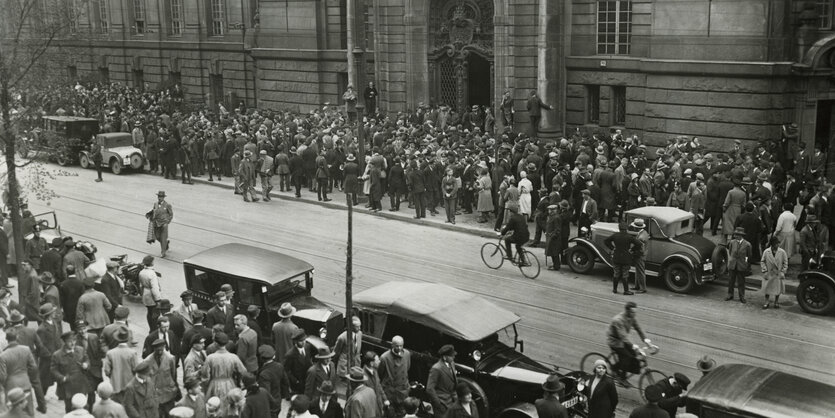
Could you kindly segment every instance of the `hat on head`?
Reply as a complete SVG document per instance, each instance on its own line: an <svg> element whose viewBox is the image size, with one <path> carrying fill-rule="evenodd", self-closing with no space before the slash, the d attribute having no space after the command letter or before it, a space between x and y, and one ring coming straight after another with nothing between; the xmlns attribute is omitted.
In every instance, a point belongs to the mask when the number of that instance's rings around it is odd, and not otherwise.
<svg viewBox="0 0 835 418"><path fill-rule="evenodd" d="M268 154L266 150L261 150L259 154L262 155L266 155Z"/></svg>
<svg viewBox="0 0 835 418"><path fill-rule="evenodd" d="M189 299L193 298L192 294L190 291L186 290L181 293L180 296L181 299Z"/></svg>
<svg viewBox="0 0 835 418"><path fill-rule="evenodd" d="M84 285L87 287L94 287L98 278L97 276L86 276L83 280Z"/></svg>
<svg viewBox="0 0 835 418"><path fill-rule="evenodd" d="M599 359L594 362L594 366L595 368L598 366L604 366L608 371L608 364L605 360L601 359Z"/></svg>
<svg viewBox="0 0 835 418"><path fill-rule="evenodd" d="M226 292L232 291L234 290L230 284L223 284L222 286L221 284L220 290Z"/></svg>
<svg viewBox="0 0 835 418"><path fill-rule="evenodd" d="M170 323L170 319L166 316L164 315L162 315L158 317L156 321L159 324L166 323Z"/></svg>
<svg viewBox="0 0 835 418"><path fill-rule="evenodd" d="M559 206L563 208L563 209L567 209L571 206L570 205L567 200L564 199L560 201Z"/></svg>
<svg viewBox="0 0 835 418"><path fill-rule="evenodd" d="M224 332L220 332L215 335L214 339L217 344L221 346L225 346L229 341L229 339L228 335Z"/></svg>
<svg viewBox="0 0 835 418"><path fill-rule="evenodd" d="M44 272L39 276L39 280L41 283L48 284L55 284L55 280L53 275L49 272Z"/></svg>
<svg viewBox="0 0 835 418"><path fill-rule="evenodd" d="M76 323L76 327L79 328L85 327L89 324L88 323L85 319L77 319L75 325Z"/></svg>
<svg viewBox="0 0 835 418"><path fill-rule="evenodd" d="M280 307L278 311L278 316L282 318L288 318L295 314L296 310L289 302L284 302Z"/></svg>
<svg viewBox="0 0 835 418"><path fill-rule="evenodd" d="M257 383L257 379L255 375L251 373L247 372L241 376L242 383L245 388L253 385Z"/></svg>
<svg viewBox="0 0 835 418"><path fill-rule="evenodd" d="M687 168L684 172L685 176L686 175L692 174L693 170L689 168Z"/></svg>
<svg viewBox="0 0 835 418"><path fill-rule="evenodd" d="M552 204L547 207L548 210L555 210L559 208L560 207L556 204Z"/></svg>
<svg viewBox="0 0 835 418"><path fill-rule="evenodd" d="M734 229L733 234L734 235L746 236L745 229L742 227L738 227Z"/></svg>
<svg viewBox="0 0 835 418"><path fill-rule="evenodd" d="M819 222L819 220L816 215L810 214L806 216L806 223L815 223Z"/></svg>
<svg viewBox="0 0 835 418"><path fill-rule="evenodd" d="M252 156L252 152L249 150L245 150L243 154L244 157L248 157Z"/></svg>
<svg viewBox="0 0 835 418"><path fill-rule="evenodd" d="M72 247L75 245L74 241L71 237L64 240L64 246L68 248Z"/></svg>
<svg viewBox="0 0 835 418"><path fill-rule="evenodd" d="M716 361L709 357L710 356L704 355L701 359L697 361L697 368L703 373L711 371L716 365Z"/></svg>
<svg viewBox="0 0 835 418"><path fill-rule="evenodd" d="M542 385L543 390L546 392L559 392L564 390L565 386L560 380L558 375L554 374L550 374Z"/></svg>
<svg viewBox="0 0 835 418"><path fill-rule="evenodd" d="M696 178L702 180L704 180L704 176L703 173L699 172L700 173L696 173Z"/></svg>
<svg viewBox="0 0 835 418"><path fill-rule="evenodd" d="M336 393L333 383L329 380L324 380L320 385L317 389L317 390L320 394L327 395L332 395Z"/></svg>
<svg viewBox="0 0 835 418"><path fill-rule="evenodd" d="M189 407L183 406L178 406L171 409L168 413L169 417L176 418L190 418L194 417L195 413L193 409Z"/></svg>
<svg viewBox="0 0 835 418"><path fill-rule="evenodd" d="M110 382L104 381L98 385L96 392L97 392L98 396L104 399L109 399L112 395L114 390Z"/></svg>
<svg viewBox="0 0 835 418"><path fill-rule="evenodd" d="M761 171L758 175L758 180L767 181L769 178L768 174L764 171Z"/></svg>
<svg viewBox="0 0 835 418"><path fill-rule="evenodd" d="M19 404L28 400L29 398L28 394L18 387L10 389L7 395L7 401L13 406Z"/></svg>
<svg viewBox="0 0 835 418"><path fill-rule="evenodd" d="M662 399L663 395L661 388L655 385L649 385L645 390L644 394L647 401L651 403L657 403Z"/></svg>
<svg viewBox="0 0 835 418"><path fill-rule="evenodd" d="M336 354L332 352L331 351L329 347L321 347L323 348L319 348L317 353L315 357L317 359L327 359L331 358Z"/></svg>
<svg viewBox="0 0 835 418"><path fill-rule="evenodd" d="M128 317L130 312L128 307L121 305L114 310L114 315L116 319L124 319Z"/></svg>
<svg viewBox="0 0 835 418"><path fill-rule="evenodd" d="M203 336L198 334L193 336L190 342L190 346L194 346L196 344L201 343L205 344L206 338Z"/></svg>
<svg viewBox="0 0 835 418"><path fill-rule="evenodd" d="M686 391L688 387L691 382L691 380L686 376L681 373L676 372L673 376L680 386Z"/></svg>
<svg viewBox="0 0 835 418"><path fill-rule="evenodd" d="M19 311L15 309L10 313L9 317L9 321L13 324L21 323L26 319L24 315L22 315Z"/></svg>
<svg viewBox="0 0 835 418"><path fill-rule="evenodd" d="M253 315L259 312L260 312L260 308L258 306L254 305L249 305L247 308L247 313L251 315Z"/></svg>
<svg viewBox="0 0 835 418"><path fill-rule="evenodd" d="M52 239L51 244L52 247L61 247L63 243L63 239L59 237L57 237Z"/></svg>
<svg viewBox="0 0 835 418"><path fill-rule="evenodd" d="M165 340L158 338L159 339L154 340L151 346L155 348L161 346L165 346Z"/></svg>
<svg viewBox="0 0 835 418"><path fill-rule="evenodd" d="M356 160L356 156L355 158L354 154L348 154L347 158L346 156L346 161L354 161Z"/></svg>
<svg viewBox="0 0 835 418"><path fill-rule="evenodd" d="M150 255L146 255L143 259L142 264L146 266L152 266L154 262L154 257Z"/></svg>
<svg viewBox="0 0 835 418"><path fill-rule="evenodd" d="M130 329L125 325L121 325L117 327L113 334L113 339L118 343L124 343L129 341L130 335Z"/></svg>
<svg viewBox="0 0 835 418"><path fill-rule="evenodd" d="M293 341L297 341L304 340L307 338L306 332L302 329L300 328L293 332L292 337L291 337Z"/></svg>
<svg viewBox="0 0 835 418"><path fill-rule="evenodd" d="M150 368L150 364L146 361L143 361L139 363L134 367L133 372L136 374L148 372Z"/></svg>
<svg viewBox="0 0 835 418"><path fill-rule="evenodd" d="M85 407L87 403L87 397L85 394L81 393L77 393L72 396L71 401L72 408L76 409Z"/></svg>
<svg viewBox="0 0 835 418"><path fill-rule="evenodd" d="M630 176L630 179L635 180L633 179L638 179L639 177L640 176L636 173L632 173Z"/></svg>
<svg viewBox="0 0 835 418"><path fill-rule="evenodd" d="M361 368L357 366L352 366L347 376L347 379L353 382L360 382L358 383L364 382L365 378L364 372Z"/></svg>
<svg viewBox="0 0 835 418"><path fill-rule="evenodd" d="M262 344L258 349L257 351L260 358L267 359L271 359L275 357L276 352L274 348L270 345L266 344Z"/></svg>
<svg viewBox="0 0 835 418"><path fill-rule="evenodd" d="M167 299L161 299L158 303L158 308L159 310L164 312L170 310L172 306L169 300Z"/></svg>
<svg viewBox="0 0 835 418"><path fill-rule="evenodd" d="M160 197L166 197L166 195L165 191L158 191L157 196Z"/></svg>
<svg viewBox="0 0 835 418"><path fill-rule="evenodd" d="M45 317L57 311L57 307L56 307L51 303L48 302L42 305L41 305L39 310L39 314L41 318Z"/></svg>
<svg viewBox="0 0 835 418"><path fill-rule="evenodd" d="M653 197L649 197L646 199L646 203L649 205L654 204L656 203L656 199Z"/></svg>
<svg viewBox="0 0 835 418"><path fill-rule="evenodd" d="M301 394L293 397L291 401L291 411L308 411L310 403L310 399L305 395Z"/></svg>
<svg viewBox="0 0 835 418"><path fill-rule="evenodd" d="M441 347L438 352L439 357L440 356L445 356L449 355L454 356L457 354L454 348L451 344L446 344Z"/></svg>
<svg viewBox="0 0 835 418"><path fill-rule="evenodd" d="M640 218L635 218L637 219L634 219L630 226L631 227L639 229L642 229L646 227L644 220Z"/></svg>
<svg viewBox="0 0 835 418"><path fill-rule="evenodd" d="M588 189L585 189L581 190L581 193L585 195L590 195L591 193L592 192Z"/></svg>

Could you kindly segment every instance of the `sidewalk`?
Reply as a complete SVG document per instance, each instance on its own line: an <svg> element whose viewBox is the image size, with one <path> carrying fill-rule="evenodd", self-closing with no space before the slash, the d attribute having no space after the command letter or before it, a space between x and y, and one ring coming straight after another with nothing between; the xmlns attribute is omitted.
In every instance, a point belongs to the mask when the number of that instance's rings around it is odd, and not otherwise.
<svg viewBox="0 0 835 418"><path fill-rule="evenodd" d="M408 209L408 202L402 202L399 211L390 211L390 201L388 196L384 196L382 201L383 210L379 212L374 212L366 208L364 202L354 207L354 212L360 216L374 216L428 226L441 229L465 233L485 238L496 239L498 235L492 230L495 223L495 216L491 216L488 222L484 223L477 222L478 214L462 214L455 217L456 225L446 223L445 209L437 206L438 215L432 216L427 209L426 218L414 219L415 213L414 209ZM306 188L302 189L300 199L295 197L294 191L280 192L278 188L274 188L270 195L272 199L299 201L340 210L347 210L347 195L335 189L328 197L331 201L327 202L319 201L316 192L310 192ZM209 185L230 190L234 189L234 180L230 178L225 178L221 181L209 182L206 176L191 178L196 185ZM759 272L759 265L753 265L752 270L754 274L746 278L747 287L759 289L762 285L762 276ZM794 274L785 281L787 294L795 294L798 283ZM713 236L708 232L705 237L716 243L720 243L721 235ZM790 270L793 270L794 264L799 264L799 254L790 261ZM718 285L727 286L727 279L721 279L711 283ZM531 222L528 227L533 238L535 233L535 224ZM572 225L572 237L576 236L576 227ZM235 195L230 192L233 198L243 199L240 195ZM256 204L271 204L262 200ZM541 242L544 246L544 232ZM260 197L260 187L256 188ZM278 181L273 181L275 187ZM146 172L145 175L153 175Z"/></svg>

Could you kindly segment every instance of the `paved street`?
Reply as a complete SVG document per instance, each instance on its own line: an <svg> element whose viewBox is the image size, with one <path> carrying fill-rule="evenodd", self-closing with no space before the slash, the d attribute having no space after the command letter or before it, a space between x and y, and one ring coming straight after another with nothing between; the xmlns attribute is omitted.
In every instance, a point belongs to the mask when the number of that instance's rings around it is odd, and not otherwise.
<svg viewBox="0 0 835 418"><path fill-rule="evenodd" d="M391 280L406 280L440 282L482 295L522 316L519 332L525 342L525 353L538 360L569 370L577 369L582 356L589 351L606 352L605 331L611 317L618 313L628 299L639 304L638 320L661 351L649 360L652 367L665 372L682 372L694 380L699 376L694 363L706 353L721 363L739 362L766 366L835 385L835 317L815 317L802 313L791 297L784 297L782 310L761 311L762 294L752 289L748 305L723 301L725 289L712 285L697 290L691 295L678 295L653 285L645 295L627 296L610 294L610 270L599 267L593 276L578 276L565 268L559 273L545 270L541 249L534 250L544 267L541 276L533 281L523 278L517 269L505 266L495 271L485 268L478 254L485 237L359 213L354 218L354 254L355 292ZM181 261L202 250L233 241L284 252L308 261L316 267L314 295L332 305L344 307L344 275L347 214L346 210L281 199L270 202L245 203L226 188L185 184L144 174L106 175L104 183L94 183L94 172L71 167L66 172L79 175L57 176L50 184L60 196L48 206L30 199L33 213L56 210L63 233L95 242L101 256L125 253L138 262L145 254L159 255L159 247L145 243L147 222L143 215L153 204L157 190L165 190L176 214L170 227L171 247L167 260L157 259L157 268L163 275L163 294L174 302L185 288ZM620 390L623 399L617 416L625 416L639 401L637 390ZM144 309L139 303L132 303L133 326L145 333ZM53 397L50 406L53 413L62 409Z"/></svg>

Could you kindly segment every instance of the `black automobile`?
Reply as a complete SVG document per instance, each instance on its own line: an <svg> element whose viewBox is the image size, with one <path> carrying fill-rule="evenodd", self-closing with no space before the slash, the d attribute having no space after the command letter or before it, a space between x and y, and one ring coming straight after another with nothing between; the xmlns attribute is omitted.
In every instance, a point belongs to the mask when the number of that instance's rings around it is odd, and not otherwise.
<svg viewBox="0 0 835 418"><path fill-rule="evenodd" d="M34 130L28 135L20 139L16 146L18 154L24 158L30 158L39 155L51 160L55 160L58 164L64 166L77 163L82 152L88 150L93 137L101 131L98 119L70 116L43 116L42 121L42 127Z"/></svg>
<svg viewBox="0 0 835 418"><path fill-rule="evenodd" d="M828 252L818 257L812 259L809 269L800 273L798 276L800 283L796 292L797 301L801 308L806 312L819 315L825 315L835 313L835 252Z"/></svg>
<svg viewBox="0 0 835 418"><path fill-rule="evenodd" d="M521 354L524 344L518 337L515 325L520 319L517 315L478 296L443 284L407 282L389 282L354 294L353 301L355 312L362 320L363 350L367 347L379 353L389 350L393 336L402 336L405 341L405 348L411 352L410 381L416 382L411 387L420 389L427 381L430 368L438 361L437 352L442 345L452 344L458 354L455 360L458 380L469 384L479 411L479 416L508 418L537 417L533 402L543 396L542 385L550 374L556 374L556 368L544 365ZM573 416L586 416L586 400L577 387L584 375L580 371L559 376L566 389L561 400ZM422 390L413 391L412 395L429 401Z"/></svg>
<svg viewBox="0 0 835 418"><path fill-rule="evenodd" d="M237 312L246 312L249 305L258 306L262 311L257 321L263 332L264 343L272 343L272 333L268 331L279 320L278 311L281 305L287 301L297 309L292 321L311 336L308 341L316 347L333 346L338 335L344 328L343 314L312 296L314 267L303 260L281 253L242 244L230 243L211 248L186 259L183 263L187 288L193 293L195 302L200 309L209 310L214 304L214 296L224 284L230 284L235 292L233 300Z"/></svg>

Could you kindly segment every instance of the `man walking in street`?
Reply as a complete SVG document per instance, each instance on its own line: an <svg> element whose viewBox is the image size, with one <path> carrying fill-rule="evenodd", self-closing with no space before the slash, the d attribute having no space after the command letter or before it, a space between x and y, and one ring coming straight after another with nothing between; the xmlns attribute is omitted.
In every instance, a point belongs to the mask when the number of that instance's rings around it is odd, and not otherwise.
<svg viewBox="0 0 835 418"><path fill-rule="evenodd" d="M746 303L745 296L745 277L750 273L750 258L752 253L751 244L745 240L745 232L742 227L738 227L734 231L732 240L728 244L729 257L728 262L728 267L730 275L728 286L728 297L724 300L729 301L734 299L734 286L738 288L739 299L742 304Z"/></svg>
<svg viewBox="0 0 835 418"><path fill-rule="evenodd" d="M159 200L154 205L150 215L150 219L153 225L154 238L160 243L161 251L161 257L164 258L169 247L168 230L168 226L173 219L173 208L165 199L166 195L164 191L159 191L157 195Z"/></svg>
<svg viewBox="0 0 835 418"><path fill-rule="evenodd" d="M292 322L292 317L296 310L289 302L285 302L280 307L278 311L279 321L273 324L272 329L273 343L276 349L276 355L277 361L283 363L287 353L294 347L293 336L300 328Z"/></svg>
<svg viewBox="0 0 835 418"><path fill-rule="evenodd" d="M635 249L640 248L641 242L634 236L628 233L626 222L619 224L619 232L610 236L604 240L604 245L612 251L612 258L614 274L613 279L613 293L617 294L619 283L623 283L624 295L633 295L628 286L628 276L630 268L633 262Z"/></svg>

